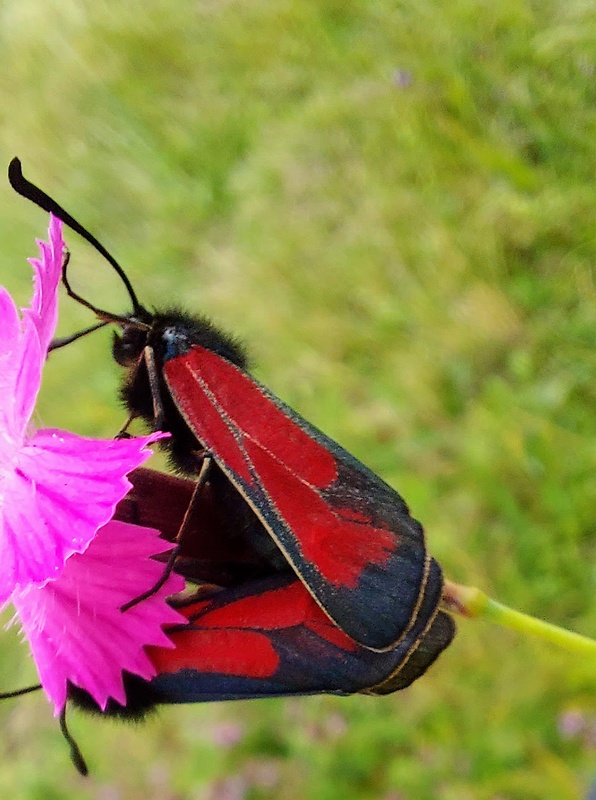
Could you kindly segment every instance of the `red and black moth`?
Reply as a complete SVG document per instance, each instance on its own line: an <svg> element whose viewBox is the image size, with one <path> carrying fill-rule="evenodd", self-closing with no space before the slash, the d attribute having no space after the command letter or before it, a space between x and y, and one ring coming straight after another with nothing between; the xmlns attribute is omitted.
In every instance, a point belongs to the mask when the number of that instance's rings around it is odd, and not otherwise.
<svg viewBox="0 0 596 800"><path fill-rule="evenodd" d="M133 488L116 510L115 519L161 530L164 538L174 542L186 517L192 535L185 537L175 567L197 591L175 603L188 622L165 629L175 648L147 647L147 653L158 674L150 681L125 672L123 676L126 699L123 705L111 699L103 711L88 693L71 683L68 688L68 702L86 711L108 717L141 720L160 705L309 695L325 693L343 696L352 694L385 695L407 687L425 672L451 640L456 629L450 615L437 609L439 580L429 580L416 620L396 647L379 653L357 644L331 621L292 571L276 572L248 541L239 540L225 511L207 486L193 506L190 521L186 515L196 487L193 481L142 468L130 474ZM81 774L87 774L86 761L66 726L65 708L60 718L61 729L69 745L73 762ZM42 688L38 685L0 696L13 697ZM431 570L439 574L439 566L432 560Z"/></svg>
<svg viewBox="0 0 596 800"><path fill-rule="evenodd" d="M202 588L199 594L179 606L189 623L168 630L176 648L147 648L158 674L151 682L125 674L127 701L124 707L112 701L103 714L126 717L141 717L156 705L326 693L345 695L356 693L387 694L407 687L426 670L452 638L455 624L445 612L435 612L439 597L427 589L416 620L398 646L382 653L362 647L332 623L294 573L269 572L261 556L249 547L235 548L233 531L224 528L229 520L208 491L203 493L194 509L192 527L200 524L200 548L198 535L185 538L176 569ZM116 519L161 529L166 539L174 541L194 491L194 482L140 468L130 475L134 488L117 509ZM87 710L100 711L89 696L73 686L69 694L71 701ZM440 571L433 560L431 570ZM428 581L429 588L439 583Z"/></svg>
<svg viewBox="0 0 596 800"><path fill-rule="evenodd" d="M165 444L178 471L199 477L191 502L200 506L201 495L207 491L216 507L225 509L225 532L260 556L263 577L280 581L276 602L297 599L290 593L304 587L323 615L357 647L390 655L423 641L438 619L449 619L439 612L443 581L440 568L427 551L422 525L412 518L402 497L367 467L284 404L248 373L246 355L235 339L216 329L206 318L187 315L177 310L151 314L140 304L125 273L106 249L61 206L24 178L17 158L9 166L9 180L17 192L60 218L99 250L123 279L134 309L127 317L111 314L82 299L69 285L66 260L62 278L69 295L93 311L103 324L118 324L122 332L114 337L113 356L128 372L121 393L132 417L142 417L150 426L173 434ZM448 644L453 634L453 623L442 622L442 635L432 637L435 656ZM272 586L254 589L263 605L268 605ZM205 530L190 527L192 539L203 544L209 537ZM192 610L192 625L204 614L204 607ZM239 592L247 589L244 582L236 586ZM185 525L184 540L190 535Z"/></svg>

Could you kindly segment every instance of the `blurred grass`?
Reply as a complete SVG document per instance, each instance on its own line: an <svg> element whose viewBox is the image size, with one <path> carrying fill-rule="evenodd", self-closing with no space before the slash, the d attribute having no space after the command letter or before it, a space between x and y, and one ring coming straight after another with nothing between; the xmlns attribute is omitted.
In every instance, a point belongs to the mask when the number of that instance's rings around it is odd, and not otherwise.
<svg viewBox="0 0 596 800"><path fill-rule="evenodd" d="M281 0L109 3L74 0L3 0L0 4L0 147L3 164L18 153L28 176L43 186L97 234L128 270L142 302L199 308L250 343L257 373L272 389L397 486L427 528L430 547L452 579L476 584L511 605L594 636L595 551L596 241L596 16L589 0L395 3L385 0ZM595 770L596 732L595 667L487 625L462 622L456 642L424 680L391 698L319 698L166 710L143 730L72 716L71 724L95 772L87 782L77 777L43 699L30 697L1 706L0 796L23 800L75 798L249 800L308 797L317 800L574 800L582 796ZM112 435L124 419L115 399L118 376L105 331L51 357L38 410L41 421L87 433ZM11 193L6 181L0 188L1 280L26 304L31 277L25 260L46 228L46 216ZM72 234L72 276L81 292L114 311L127 310L127 298L105 263ZM31 666L8 632L1 653L3 689L25 683ZM89 323L84 311L63 302L61 333Z"/></svg>

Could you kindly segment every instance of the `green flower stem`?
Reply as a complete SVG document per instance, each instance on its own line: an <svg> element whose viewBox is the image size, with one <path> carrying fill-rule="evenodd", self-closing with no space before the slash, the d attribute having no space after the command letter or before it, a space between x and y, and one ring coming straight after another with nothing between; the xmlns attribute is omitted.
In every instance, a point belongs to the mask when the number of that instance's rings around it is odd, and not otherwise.
<svg viewBox="0 0 596 800"><path fill-rule="evenodd" d="M596 641L513 609L493 600L477 588L460 585L446 580L444 589L443 602L446 610L470 618L482 617L490 620L502 626L510 628L524 634L536 636L551 642L570 652L596 657Z"/></svg>

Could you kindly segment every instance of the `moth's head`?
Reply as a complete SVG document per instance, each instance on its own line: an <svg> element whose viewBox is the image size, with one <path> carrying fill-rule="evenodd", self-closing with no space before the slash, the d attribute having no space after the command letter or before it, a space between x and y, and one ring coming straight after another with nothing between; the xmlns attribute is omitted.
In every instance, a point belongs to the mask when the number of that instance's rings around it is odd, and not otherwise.
<svg viewBox="0 0 596 800"><path fill-rule="evenodd" d="M139 361L145 348L150 342L150 338L153 327L153 315L140 306L135 313L128 316L125 321L117 322L121 332L114 332L112 346L112 354L114 359L120 366L127 367L135 366Z"/></svg>

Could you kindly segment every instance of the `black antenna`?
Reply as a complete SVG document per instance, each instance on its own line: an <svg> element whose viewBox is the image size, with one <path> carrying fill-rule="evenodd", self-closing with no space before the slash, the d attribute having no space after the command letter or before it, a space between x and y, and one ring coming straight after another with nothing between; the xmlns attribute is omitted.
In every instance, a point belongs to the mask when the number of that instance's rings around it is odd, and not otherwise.
<svg viewBox="0 0 596 800"><path fill-rule="evenodd" d="M10 692L0 693L0 700L9 699L13 698L34 692L42 689L41 684L36 684L16 690Z"/></svg>
<svg viewBox="0 0 596 800"><path fill-rule="evenodd" d="M125 285L133 306L133 312L136 316L142 309L131 284L123 269L105 247L88 231L54 200L39 188L27 180L23 175L20 160L16 157L11 160L8 169L8 178L13 189L19 194L49 213L53 214L63 221L70 228L81 236L97 250L113 267ZM82 303L95 310L89 303ZM62 274L65 276L65 269Z"/></svg>
<svg viewBox="0 0 596 800"><path fill-rule="evenodd" d="M59 718L59 724L61 732L69 747L71 759L78 772L83 776L88 776L88 767L77 743L70 733L66 723L66 704L62 709ZM42 689L41 683L17 690L0 694L0 700L12 698L24 695Z"/></svg>
<svg viewBox="0 0 596 800"><path fill-rule="evenodd" d="M85 329L64 337L57 337L52 340L48 348L48 353L54 350L62 348L83 337L109 324L109 321L103 321Z"/></svg>
<svg viewBox="0 0 596 800"><path fill-rule="evenodd" d="M59 723L62 734L69 747L71 760L81 776L88 776L88 767L77 743L70 733L66 723L66 704L62 709L59 718Z"/></svg>

